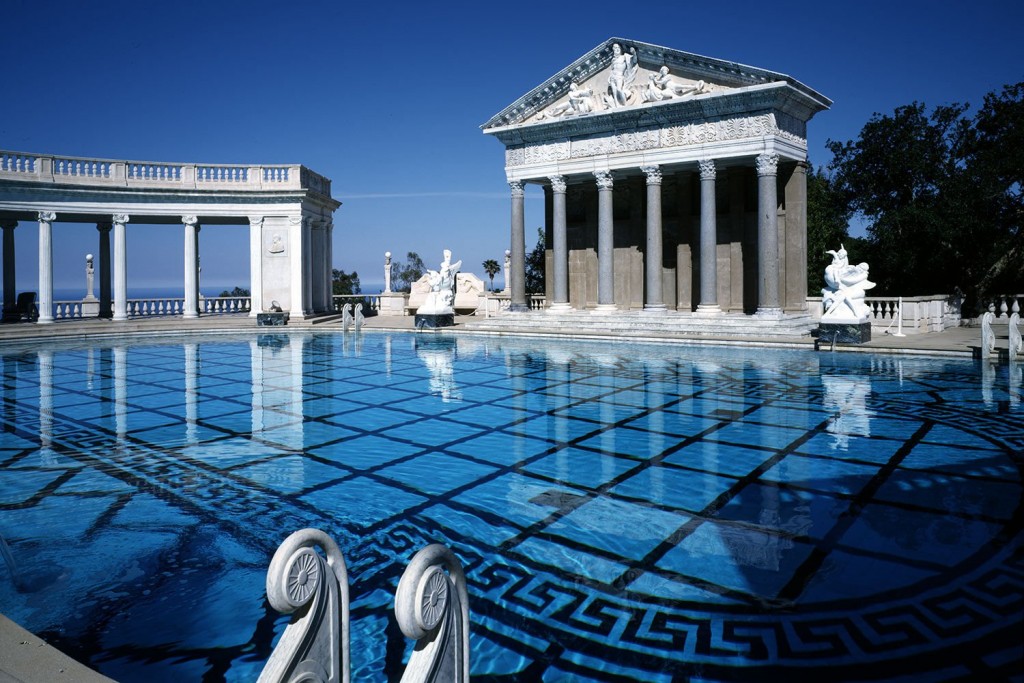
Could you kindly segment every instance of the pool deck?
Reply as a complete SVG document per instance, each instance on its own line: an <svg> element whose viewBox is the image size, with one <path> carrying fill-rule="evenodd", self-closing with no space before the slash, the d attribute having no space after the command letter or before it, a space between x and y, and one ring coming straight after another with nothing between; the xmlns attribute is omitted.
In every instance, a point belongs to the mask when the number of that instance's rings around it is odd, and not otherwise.
<svg viewBox="0 0 1024 683"><path fill-rule="evenodd" d="M97 319L62 320L46 325L25 322L0 324L0 344L46 340L84 340L88 338L115 338L124 334L148 334L166 336L195 332L224 333L257 330L255 319L243 314L209 316L190 320L172 316L135 319L121 322ZM782 347L816 349L817 340L809 337L729 337L709 335L696 336L660 334L641 330L593 332L582 332L559 326L555 318L549 327L518 330L512 325L493 331L481 328L485 318L473 316L456 316L454 327L442 328L445 333L518 334L546 337L560 337L698 344ZM819 349L840 352L865 352L920 355L972 357L980 347L981 332L979 327L957 327L934 333L908 334L902 337L876 332L871 341L860 345L837 344L834 348L822 342ZM340 332L342 328L341 315L336 315L294 322L283 328L267 327L258 330L268 333L283 331L308 330ZM364 328L368 330L390 330L415 331L415 324L413 316L374 316L365 319ZM994 323L997 348L1005 357L1008 335L1005 320Z"/></svg>

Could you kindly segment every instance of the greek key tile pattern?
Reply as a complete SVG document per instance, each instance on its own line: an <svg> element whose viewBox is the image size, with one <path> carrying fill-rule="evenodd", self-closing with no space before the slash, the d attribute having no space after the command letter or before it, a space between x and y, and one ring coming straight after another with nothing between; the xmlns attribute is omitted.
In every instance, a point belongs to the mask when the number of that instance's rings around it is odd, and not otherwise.
<svg viewBox="0 0 1024 683"><path fill-rule="evenodd" d="M0 581L0 612L116 680L255 680L285 622L265 603L263 581L273 549L293 530L313 525L336 537L346 556L352 585L353 681L398 680L409 647L391 617L393 591L407 560L427 542L451 544L465 566L470 589L474 681L1004 680L1021 676L1024 557L1021 540L1024 421L1021 368L961 361L782 351L575 343L371 332L358 335L296 333L0 349L0 546L6 573Z"/></svg>

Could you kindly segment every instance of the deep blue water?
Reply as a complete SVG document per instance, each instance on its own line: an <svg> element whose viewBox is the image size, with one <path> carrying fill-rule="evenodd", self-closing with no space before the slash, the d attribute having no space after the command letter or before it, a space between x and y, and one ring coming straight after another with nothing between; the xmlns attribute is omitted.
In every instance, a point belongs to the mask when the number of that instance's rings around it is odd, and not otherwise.
<svg viewBox="0 0 1024 683"><path fill-rule="evenodd" d="M254 681L284 623L264 601L265 569L276 546L296 528L317 526L337 539L348 561L353 600L353 680L396 680L409 647L391 619L392 594L406 562L429 541L450 544L466 568L470 591L474 680L730 680L999 679L1021 670L1020 636L1024 577L1021 548L1024 423L1020 369L963 361L790 351L570 342L369 332L184 338L172 341L0 349L4 382L0 460L0 531L9 548L8 574L0 583L0 611L111 677L124 681Z"/></svg>

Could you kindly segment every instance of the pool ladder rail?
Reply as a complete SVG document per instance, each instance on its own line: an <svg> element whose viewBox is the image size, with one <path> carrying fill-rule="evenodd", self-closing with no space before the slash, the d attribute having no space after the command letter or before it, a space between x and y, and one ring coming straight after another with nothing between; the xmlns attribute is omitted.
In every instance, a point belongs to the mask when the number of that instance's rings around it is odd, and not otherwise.
<svg viewBox="0 0 1024 683"><path fill-rule="evenodd" d="M307 528L292 533L275 552L268 569L266 585L268 600L277 611L294 615L259 677L259 683L311 682L340 683L350 681L350 647L349 590L346 563L338 545L323 531ZM469 683L469 625L468 594L464 572L454 553L444 545L431 544L416 553L400 579L395 598L395 615L402 633L417 642L401 680L410 683L432 683L436 681Z"/></svg>

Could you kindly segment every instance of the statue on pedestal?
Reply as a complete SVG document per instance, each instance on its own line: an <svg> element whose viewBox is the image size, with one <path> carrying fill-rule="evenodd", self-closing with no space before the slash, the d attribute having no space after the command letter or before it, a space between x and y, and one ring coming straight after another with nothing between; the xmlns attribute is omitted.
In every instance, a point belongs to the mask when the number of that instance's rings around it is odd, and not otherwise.
<svg viewBox="0 0 1024 683"><path fill-rule="evenodd" d="M385 282L384 293L391 293L391 280L392 270L391 251L386 251L385 256L384 274Z"/></svg>
<svg viewBox="0 0 1024 683"><path fill-rule="evenodd" d="M866 290L873 288L876 284L867 280L869 267L867 263L853 265L849 264L846 249L841 245L838 251L828 251L833 257L833 262L824 270L827 287L822 289L824 312L822 316L822 322L861 322L871 317L871 310L865 302Z"/></svg>
<svg viewBox="0 0 1024 683"><path fill-rule="evenodd" d="M451 251L446 249L443 253L444 258L438 271L428 270L427 274L430 291L417 311L417 315L454 315L453 303L454 297L455 277L461 265L461 261L451 263Z"/></svg>

